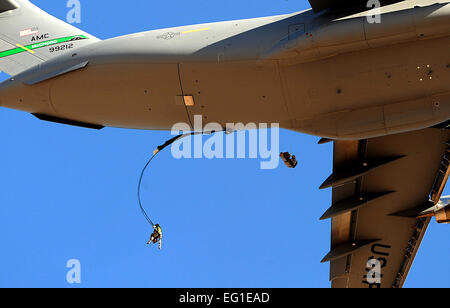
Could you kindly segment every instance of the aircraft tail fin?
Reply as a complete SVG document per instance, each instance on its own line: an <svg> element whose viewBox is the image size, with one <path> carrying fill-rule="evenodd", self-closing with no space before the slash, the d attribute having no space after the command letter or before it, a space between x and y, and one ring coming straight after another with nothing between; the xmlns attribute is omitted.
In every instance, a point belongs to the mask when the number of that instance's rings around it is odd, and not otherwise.
<svg viewBox="0 0 450 308"><path fill-rule="evenodd" d="M27 0L0 0L0 70L10 75L15 75L23 71L60 54L64 52L70 51L76 48L99 41L100 40L46 13Z"/></svg>

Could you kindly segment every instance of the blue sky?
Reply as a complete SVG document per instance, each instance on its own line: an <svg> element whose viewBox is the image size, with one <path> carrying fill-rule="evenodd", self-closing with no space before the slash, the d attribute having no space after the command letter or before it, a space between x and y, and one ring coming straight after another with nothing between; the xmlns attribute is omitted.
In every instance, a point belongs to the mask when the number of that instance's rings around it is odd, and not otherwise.
<svg viewBox="0 0 450 308"><path fill-rule="evenodd" d="M294 171L283 167L270 171L260 170L258 160L174 160L168 151L162 153L152 166L144 181L143 197L151 217L165 228L163 251L145 245L151 231L139 211L136 196L136 187L139 173L154 148L170 137L170 133L114 129L108 128L100 132L41 122L27 114L0 108L1 159L0 230L2 237L2 252L0 256L0 287L71 287L66 281L66 262L70 259L80 259L82 267L82 287L328 287L328 265L319 262L329 249L330 223L318 221L321 215L330 205L331 191L319 191L318 187L330 173L332 160L332 145L316 145L317 138L287 131L281 131L281 150L296 153L301 165ZM123 2L102 0L89 1L82 2L82 29L102 39L142 31L173 26L289 13L309 7L305 0L185 1L177 0L157 1L135 0L133 6L123 7ZM449 260L448 227L437 225L433 220L405 287L450 287L449 266L440 266L438 262ZM68 10L65 0L40 0L33 3L63 20Z"/></svg>

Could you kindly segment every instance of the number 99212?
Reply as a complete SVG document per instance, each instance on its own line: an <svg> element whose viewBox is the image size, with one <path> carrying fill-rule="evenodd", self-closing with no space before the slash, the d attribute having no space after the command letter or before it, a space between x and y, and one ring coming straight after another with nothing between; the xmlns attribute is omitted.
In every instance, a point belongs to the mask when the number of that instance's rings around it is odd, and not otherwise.
<svg viewBox="0 0 450 308"><path fill-rule="evenodd" d="M73 43L69 44L67 44L59 45L54 47L50 47L49 49L50 53L63 51L65 50L72 49L73 47Z"/></svg>

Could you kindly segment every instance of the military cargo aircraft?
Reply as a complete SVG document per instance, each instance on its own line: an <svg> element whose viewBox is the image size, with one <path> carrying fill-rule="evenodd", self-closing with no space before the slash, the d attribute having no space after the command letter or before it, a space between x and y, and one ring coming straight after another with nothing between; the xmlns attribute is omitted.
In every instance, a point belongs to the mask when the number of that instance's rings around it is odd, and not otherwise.
<svg viewBox="0 0 450 308"><path fill-rule="evenodd" d="M322 261L329 262L332 287L402 288L432 216L442 223L450 222L449 202L439 202L449 175L450 149L450 134L448 129L450 114L450 2L431 0L390 0L384 1L350 0L309 0L312 9L287 15L171 28L128 35L102 41L47 14L26 0L0 0L0 69L13 77L0 84L0 106L28 112L43 120L94 129L113 127L155 130L169 130L174 123L185 122L188 115L201 114L210 121L221 123L279 123L282 128L322 137L320 143L334 142L334 167L331 175L320 188L332 188L333 203L321 218L332 220L331 249Z"/></svg>

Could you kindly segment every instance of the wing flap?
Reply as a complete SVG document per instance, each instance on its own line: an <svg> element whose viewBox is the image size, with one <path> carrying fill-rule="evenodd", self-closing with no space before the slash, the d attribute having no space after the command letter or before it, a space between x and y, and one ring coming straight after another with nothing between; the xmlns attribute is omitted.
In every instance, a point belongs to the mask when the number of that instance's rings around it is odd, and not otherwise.
<svg viewBox="0 0 450 308"><path fill-rule="evenodd" d="M391 192L356 209L350 208L348 212L332 217L332 229L331 252L340 251L343 247L376 239L380 240L362 246L348 254L336 254L337 258L331 258L330 277L333 287L402 287L427 228L430 218L424 218L393 216L393 214L429 205L429 196L443 157L447 148L446 142L450 140L450 132L445 129L425 129L425 130L377 138L358 142L336 141L334 165L336 169L353 161L363 162L375 157L390 156L404 156L404 158L391 162L339 187L333 188L333 203L338 203L351 197L374 192Z"/></svg>

